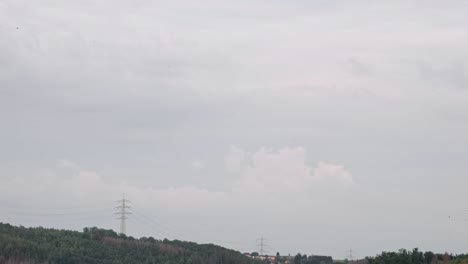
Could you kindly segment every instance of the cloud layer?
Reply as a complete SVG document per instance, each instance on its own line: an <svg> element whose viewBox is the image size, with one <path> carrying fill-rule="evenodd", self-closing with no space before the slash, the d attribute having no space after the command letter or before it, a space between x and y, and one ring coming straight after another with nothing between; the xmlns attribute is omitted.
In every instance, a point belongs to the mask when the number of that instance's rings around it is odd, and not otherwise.
<svg viewBox="0 0 468 264"><path fill-rule="evenodd" d="M109 202L109 198L117 198L124 192L136 202L145 205L157 204L160 206L169 204L179 210L183 210L187 207L199 210L203 207L218 208L227 204L239 203L235 208L244 206L245 199L253 198L262 200L277 196L281 198L304 194L313 189L318 190L327 185L327 192L333 191L334 185L349 185L353 183L352 174L339 165L319 161L317 168L311 168L305 163L306 155L304 148L283 148L276 151L263 148L251 154L247 153L236 147L232 147L226 155L226 160L232 160L233 156L241 154L242 160L237 162L236 174L230 176L235 178L234 183L229 190L217 190L211 191L196 185L192 186L177 186L166 188L143 187L133 186L126 182L108 183L98 172L84 170L72 161L65 159L58 160L56 166L49 169L33 173L29 176L15 176L8 179L2 187L2 192L6 193L5 197L20 197L25 193L32 196L44 194L43 199L50 201L51 197L71 196L70 200L56 201L61 204L72 202L79 203L84 199L95 202ZM226 169L233 172L232 163ZM101 196L104 192L106 196Z"/></svg>
<svg viewBox="0 0 468 264"><path fill-rule="evenodd" d="M253 251L256 245L248 244L263 232L280 252L328 254L340 258L350 246L363 255L372 255L384 250L419 247L427 250L462 252L467 229L460 224L447 225L446 215L465 207L468 143L468 34L467 3L460 1L346 1L278 1L254 0L222 1L204 0L146 1L52 1L2 0L0 4L0 196L3 207L35 212L34 218L26 212L7 215L11 222L81 229L84 224L117 227L111 209L106 216L85 215L86 222L72 221L74 211L94 207L108 211L124 191L144 213L154 212L161 220L189 233L184 236L199 241L213 241L226 236L240 243L228 246ZM43 212L44 207L62 208L68 219L51 218L51 211ZM133 222L134 234L160 233ZM375 241L375 234L380 234L382 241ZM180 236L167 231L170 237Z"/></svg>

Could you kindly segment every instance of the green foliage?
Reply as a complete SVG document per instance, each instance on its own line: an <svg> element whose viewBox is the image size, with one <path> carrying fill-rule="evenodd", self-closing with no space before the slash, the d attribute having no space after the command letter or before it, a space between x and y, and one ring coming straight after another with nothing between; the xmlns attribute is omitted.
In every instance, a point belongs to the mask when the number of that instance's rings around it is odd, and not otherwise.
<svg viewBox="0 0 468 264"><path fill-rule="evenodd" d="M294 257L293 262L295 264L332 264L334 263L332 257L328 256L319 256L313 255L307 256L306 254L302 255L299 253Z"/></svg>
<svg viewBox="0 0 468 264"><path fill-rule="evenodd" d="M429 251L427 252L420 252L417 247L411 251L401 249L397 252L385 252L375 257L370 257L366 258L369 264L443 264L468 264L468 255L459 255L455 256L446 254L435 254Z"/></svg>
<svg viewBox="0 0 468 264"><path fill-rule="evenodd" d="M93 263L111 264L123 263L127 264L136 263L153 263L176 264L184 263L191 264L218 264L222 263L233 264L242 264L255 263L250 259L238 252L210 244L203 245L190 242L162 240L158 240L151 237L138 239L119 235L115 231L96 228L85 228L83 232L38 228L15 227L8 224L0 223L0 262L11 260L22 261L29 261L33 263L66 264Z"/></svg>

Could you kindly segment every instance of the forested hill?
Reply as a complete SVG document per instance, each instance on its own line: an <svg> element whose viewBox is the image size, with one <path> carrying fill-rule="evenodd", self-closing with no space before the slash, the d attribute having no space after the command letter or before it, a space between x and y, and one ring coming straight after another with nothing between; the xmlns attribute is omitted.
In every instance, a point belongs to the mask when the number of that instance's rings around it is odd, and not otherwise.
<svg viewBox="0 0 468 264"><path fill-rule="evenodd" d="M441 254L436 254L430 251L424 252L419 251L417 247L411 251L409 250L401 249L397 252L381 252L383 253L374 257L367 257L365 263L370 264L468 264L468 255L464 254L457 255L447 254L449 253Z"/></svg>
<svg viewBox="0 0 468 264"><path fill-rule="evenodd" d="M111 230L92 228L85 228L82 232L41 228L43 227L34 228L16 227L8 224L0 223L0 264L7 263L68 263L103 263L169 263L198 263L202 264L217 263L232 263L241 264L254 263L251 259L236 251L210 244L198 244L191 242L160 240L152 238L145 238L135 239L131 237L122 236Z"/></svg>

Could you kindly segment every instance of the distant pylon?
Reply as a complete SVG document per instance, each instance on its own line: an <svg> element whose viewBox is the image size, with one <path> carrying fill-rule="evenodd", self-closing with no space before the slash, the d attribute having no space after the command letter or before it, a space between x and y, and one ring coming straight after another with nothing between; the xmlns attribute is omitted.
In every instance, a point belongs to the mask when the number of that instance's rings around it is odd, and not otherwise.
<svg viewBox="0 0 468 264"><path fill-rule="evenodd" d="M265 243L267 241L264 237L262 233L261 238L257 239L258 245L257 243L258 248L259 246L260 256L262 256L266 253L267 253L265 248L269 246Z"/></svg>
<svg viewBox="0 0 468 264"><path fill-rule="evenodd" d="M349 261L353 261L354 260L353 251L351 248L348 252L349 254L348 253L347 258Z"/></svg>
<svg viewBox="0 0 468 264"><path fill-rule="evenodd" d="M126 235L126 219L128 219L127 215L128 215L132 213L128 210L132 208L127 204L131 202L132 201L125 199L125 192L122 199L117 201L120 205L114 208L117 211L114 213L120 216L116 219L119 219L120 221L120 234Z"/></svg>

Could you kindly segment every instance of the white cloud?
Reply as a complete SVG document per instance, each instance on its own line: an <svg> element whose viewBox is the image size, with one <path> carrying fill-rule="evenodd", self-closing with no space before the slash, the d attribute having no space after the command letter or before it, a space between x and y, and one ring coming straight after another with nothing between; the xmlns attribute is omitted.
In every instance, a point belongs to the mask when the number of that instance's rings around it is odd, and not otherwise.
<svg viewBox="0 0 468 264"><path fill-rule="evenodd" d="M75 163L74 162L67 159L59 159L57 162L57 167L60 167L73 169L78 170L79 168L79 166Z"/></svg>
<svg viewBox="0 0 468 264"><path fill-rule="evenodd" d="M327 188L333 188L333 185L347 185L353 183L352 174L343 168L343 166L324 162L320 162L316 168L312 168L306 164L306 153L305 149L300 147L294 148L285 147L276 151L267 148L263 148L249 156L248 159L251 160L251 164L245 166L242 170L238 184L234 189L240 193L261 194L283 193L287 195L304 193L313 188L327 185Z"/></svg>
<svg viewBox="0 0 468 264"><path fill-rule="evenodd" d="M221 208L228 204L238 207L248 206L247 200L241 198L257 197L261 199L268 198L269 195L281 193L288 196L305 193L310 189L329 183L334 183L326 188L334 189L333 185L346 185L352 183L352 174L339 165L322 162L315 168L309 167L306 163L306 151L302 148L285 148L274 150L263 148L254 153L250 154L237 147L231 147L226 156L226 168L231 172L236 172L237 177L231 189L223 191L219 190L209 190L196 186L176 186L167 188L139 187L131 185L125 182L111 183L104 180L99 173L82 169L74 162L67 160L59 160L55 168L38 172L32 175L19 175L8 180L0 187L3 194L19 200L24 191L33 196L40 196L49 203L81 203L86 197L88 202L98 203L116 199L124 193L134 201L145 206L160 206L165 207L169 205L177 210L184 210L188 207L196 210L206 208ZM202 163L195 163L196 168L203 168ZM66 198L59 200L52 199L60 195ZM62 167L72 168L69 170L61 170Z"/></svg>
<svg viewBox="0 0 468 264"><path fill-rule="evenodd" d="M321 161L320 161L317 167L313 169L313 178L318 181L329 181L338 183L342 183L346 184L353 183L353 178L350 172L349 172L343 168L343 166L325 162Z"/></svg>
<svg viewBox="0 0 468 264"><path fill-rule="evenodd" d="M247 153L241 149L235 146L230 146L229 152L225 155L224 159L224 163L226 168L228 172L233 173L239 173L242 168L243 163L246 161Z"/></svg>
<svg viewBox="0 0 468 264"><path fill-rule="evenodd" d="M200 170L205 168L205 166L204 162L197 160L190 162L190 167L194 168L192 169Z"/></svg>
<svg viewBox="0 0 468 264"><path fill-rule="evenodd" d="M94 204L104 204L119 199L123 193L126 193L127 197L142 208L161 207L170 207L179 210L198 210L209 207L218 206L226 199L226 194L218 191L209 191L205 189L194 186L171 187L162 189L155 189L151 187L139 187L131 185L125 182L115 183L106 182L101 175L94 171L78 170L72 172L52 169L31 175L18 176L5 181L0 187L0 201L6 198L18 200L33 207L38 203L45 203L52 207L66 205L79 205L85 208ZM27 197L39 197L36 199L30 199ZM54 197L62 197L58 200Z"/></svg>

